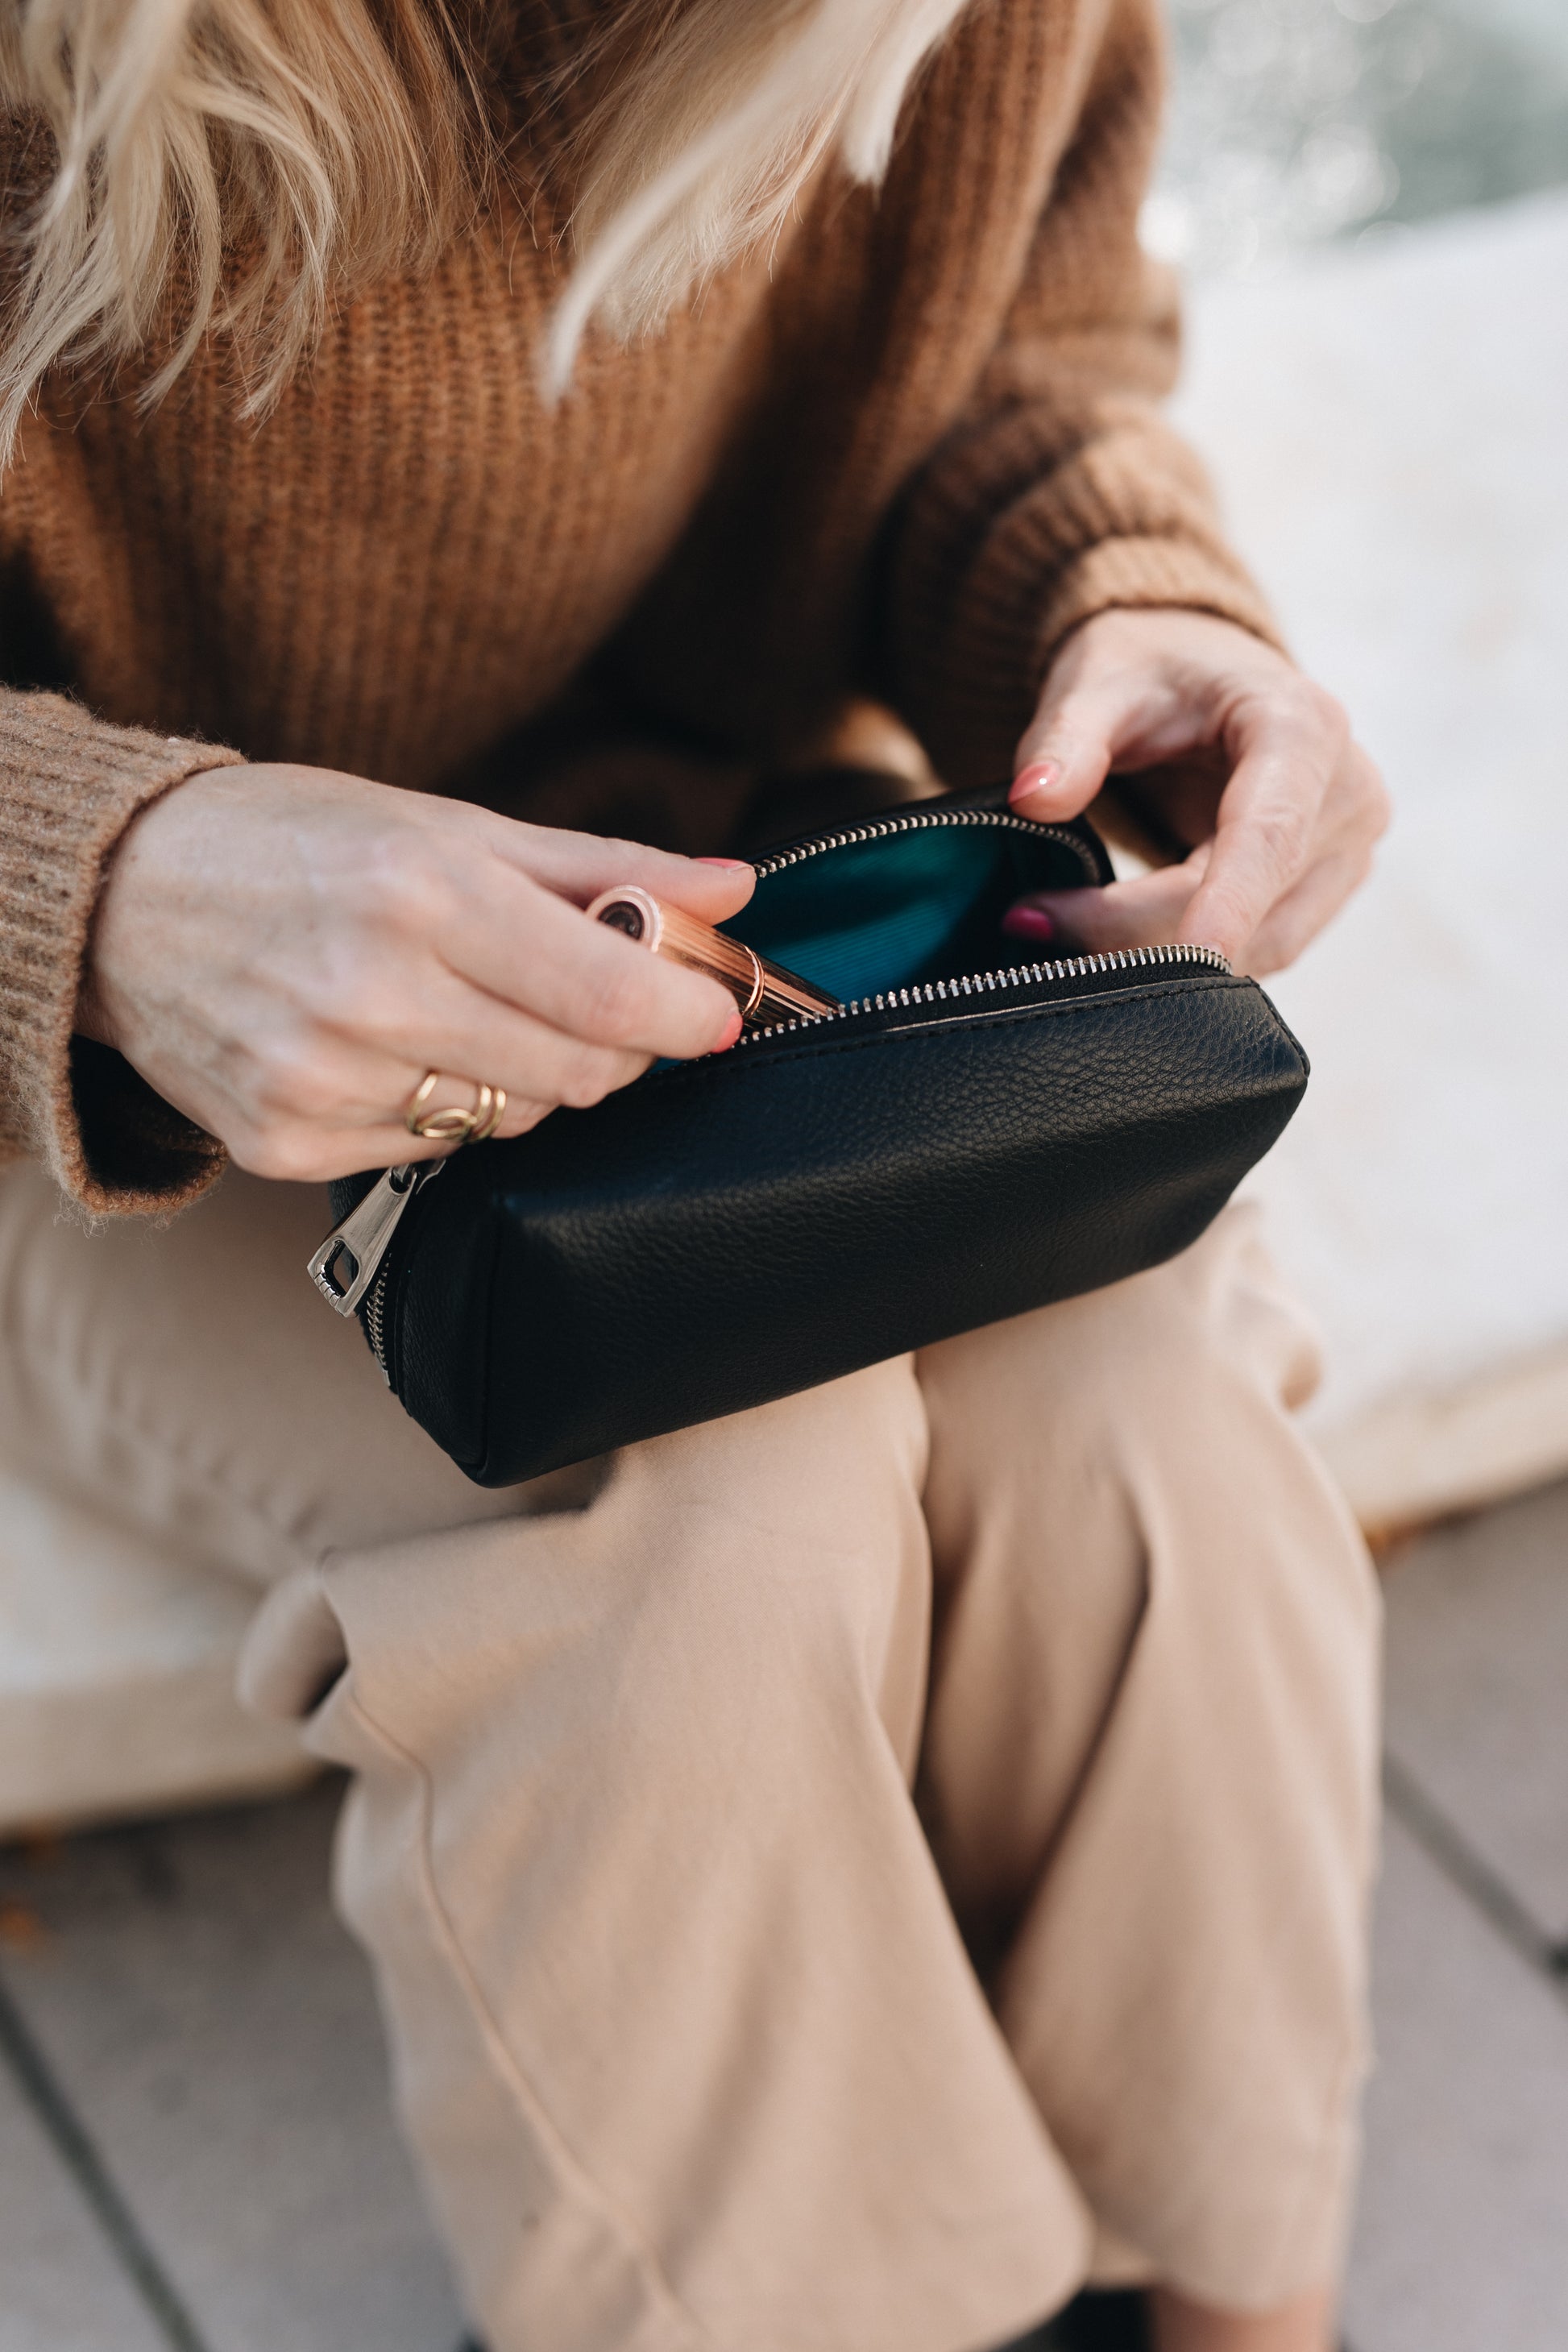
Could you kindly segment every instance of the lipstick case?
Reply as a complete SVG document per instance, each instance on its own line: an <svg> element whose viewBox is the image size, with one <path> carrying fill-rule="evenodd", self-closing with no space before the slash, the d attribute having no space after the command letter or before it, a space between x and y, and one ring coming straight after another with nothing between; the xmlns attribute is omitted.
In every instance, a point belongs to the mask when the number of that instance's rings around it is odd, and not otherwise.
<svg viewBox="0 0 1568 2352"><path fill-rule="evenodd" d="M747 1029L763 1028L780 1021L816 1017L841 1010L838 999L763 958L747 945L662 902L639 886L626 886L603 892L587 908L587 914L655 953L720 982L733 996Z"/></svg>

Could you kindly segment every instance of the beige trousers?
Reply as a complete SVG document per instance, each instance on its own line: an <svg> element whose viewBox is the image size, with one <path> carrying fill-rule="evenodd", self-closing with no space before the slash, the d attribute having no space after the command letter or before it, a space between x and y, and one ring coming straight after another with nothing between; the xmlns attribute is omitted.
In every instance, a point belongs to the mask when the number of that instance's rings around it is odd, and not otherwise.
<svg viewBox="0 0 1568 2352"><path fill-rule="evenodd" d="M1016 2335L1114 2258L1223 2306L1265 2307L1332 2274L1345 2223L1363 2046L1363 1935L1373 1818L1376 1601L1364 1548L1289 1413L1313 1378L1310 1345L1238 1210L1177 1263L1110 1289L509 1494L470 1487L386 1395L358 1332L324 1310L302 1268L326 1219L321 1194L237 1178L169 1229L77 1230L35 1172L0 1181L0 1433L30 1474L221 1568L267 1584L246 1671L257 1704L307 1717L311 1745L355 1774L339 1839L338 1896L376 1966L403 2116L475 2316L496 2352L968 2352Z"/></svg>

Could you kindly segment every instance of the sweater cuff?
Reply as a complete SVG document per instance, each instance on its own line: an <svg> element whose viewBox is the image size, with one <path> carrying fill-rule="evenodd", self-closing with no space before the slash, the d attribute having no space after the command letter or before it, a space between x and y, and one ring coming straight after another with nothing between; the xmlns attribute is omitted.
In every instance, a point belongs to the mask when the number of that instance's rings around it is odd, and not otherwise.
<svg viewBox="0 0 1568 2352"><path fill-rule="evenodd" d="M1041 404L1002 416L987 432L956 441L910 499L903 541L895 549L889 608L900 700L943 778L955 786L992 782L1008 772L1018 737L1031 719L1048 670L1067 635L1100 612L1116 607L1177 607L1226 618L1277 646L1279 634L1265 600L1222 534L1206 474L1194 452L1137 404L1102 404L1092 431Z"/></svg>
<svg viewBox="0 0 1568 2352"><path fill-rule="evenodd" d="M162 1099L116 1052L72 1034L88 936L108 859L132 816L163 793L207 769L243 763L239 752L190 739L109 725L61 695L10 692L0 697L0 1159L36 1157L88 1214L172 1212L211 1186L224 1164L223 1146Z"/></svg>
<svg viewBox="0 0 1568 2352"><path fill-rule="evenodd" d="M1226 550L1152 537L1107 541L1080 557L1057 583L1040 616L1027 653L1028 689L1032 706L1068 634L1095 614L1114 608L1178 608L1201 612L1233 622L1281 651L1285 649L1276 619L1260 590Z"/></svg>
<svg viewBox="0 0 1568 2352"><path fill-rule="evenodd" d="M1016 742L1032 718L1048 671L1068 634L1099 613L1116 608L1182 608L1226 619L1283 651L1279 629L1262 593L1222 542L1153 534L1106 538L1063 564L1058 553L1019 547L991 551L997 558L972 585L931 699L920 714L920 730L940 773L954 787L993 782L1010 773Z"/></svg>

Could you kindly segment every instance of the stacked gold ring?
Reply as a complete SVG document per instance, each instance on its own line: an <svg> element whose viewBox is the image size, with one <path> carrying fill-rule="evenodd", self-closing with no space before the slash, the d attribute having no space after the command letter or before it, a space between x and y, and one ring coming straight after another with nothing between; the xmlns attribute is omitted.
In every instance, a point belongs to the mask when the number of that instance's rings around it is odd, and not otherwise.
<svg viewBox="0 0 1568 2352"><path fill-rule="evenodd" d="M416 1138L450 1142L456 1146L486 1139L494 1134L507 1108L506 1091L484 1082L469 1081L476 1087L476 1101L470 1109L453 1106L434 1112L426 1108L442 1074L433 1069L427 1071L404 1108L404 1123L409 1133Z"/></svg>

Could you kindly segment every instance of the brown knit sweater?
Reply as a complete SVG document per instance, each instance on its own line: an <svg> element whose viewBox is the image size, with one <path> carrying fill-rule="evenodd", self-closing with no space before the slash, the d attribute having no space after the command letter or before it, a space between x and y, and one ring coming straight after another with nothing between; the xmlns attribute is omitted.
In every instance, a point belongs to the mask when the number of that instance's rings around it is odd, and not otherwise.
<svg viewBox="0 0 1568 2352"><path fill-rule="evenodd" d="M536 339L559 282L549 210L492 217L421 280L389 281L343 312L274 414L258 428L238 423L222 348L208 348L153 416L139 418L129 384L50 384L0 501L0 1156L37 1155L89 1211L169 1208L212 1181L222 1153L109 1051L71 1039L81 957L106 856L139 805L205 767L243 759L308 761L420 789L451 788L485 750L597 677L650 716L754 756L788 750L847 691L874 690L902 714L953 784L1001 776L1054 650L1077 622L1109 605L1184 604L1268 629L1257 593L1220 539L1198 466L1154 414L1175 363L1171 292L1139 256L1134 227L1159 109L1155 0L977 0L921 86L879 199L827 176L773 267L742 266L658 337L626 351L592 338L573 392L552 412L536 394ZM524 66L560 58L574 0L524 0Z"/></svg>

